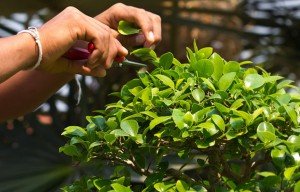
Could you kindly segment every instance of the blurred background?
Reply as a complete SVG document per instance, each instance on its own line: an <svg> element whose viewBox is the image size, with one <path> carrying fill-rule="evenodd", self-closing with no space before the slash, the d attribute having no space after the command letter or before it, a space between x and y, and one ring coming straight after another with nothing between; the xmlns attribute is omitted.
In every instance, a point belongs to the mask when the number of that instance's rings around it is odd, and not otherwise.
<svg viewBox="0 0 300 192"><path fill-rule="evenodd" d="M160 15L163 22L163 39L156 50L159 55L167 51L173 52L179 60L185 61L185 47L192 45L194 38L198 43L199 47L211 46L227 60L252 60L257 64L261 64L270 72L282 75L293 80L299 85L300 71L300 0L150 0L126 0L122 1L88 0L81 1L77 0L28 0L24 1L10 0L1 0L0 5L0 38L13 35L29 26L39 26L71 4L90 16L94 16L116 3L120 2L130 5L140 7ZM76 82L73 81L66 85L34 112L23 117L0 124L0 192L9 191L9 192L56 191L61 187L71 182L87 171L102 167L106 165L74 166L69 158L58 153L58 148L64 144L64 138L60 135L65 127L72 125L85 126L85 116L93 114L93 110L103 109L106 104L115 100L108 94L119 90L123 84L134 77L136 73L135 69L125 67L121 68L116 67L109 70L105 78L80 77L81 84L83 89L83 96L79 105L76 105L77 89Z"/></svg>

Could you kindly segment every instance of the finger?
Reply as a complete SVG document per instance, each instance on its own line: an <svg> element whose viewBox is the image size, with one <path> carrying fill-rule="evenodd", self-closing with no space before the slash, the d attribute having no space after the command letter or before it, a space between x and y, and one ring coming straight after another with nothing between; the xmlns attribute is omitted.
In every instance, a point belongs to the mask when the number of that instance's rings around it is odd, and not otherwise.
<svg viewBox="0 0 300 192"><path fill-rule="evenodd" d="M135 47L140 46L145 44L146 39L143 33L136 34L134 35L130 35L126 36L119 33L116 30L112 29L111 30L111 34L123 45L121 46L128 47Z"/></svg>
<svg viewBox="0 0 300 192"><path fill-rule="evenodd" d="M65 59L66 58L61 58L56 62L60 69L60 72L65 72L73 74L81 74L85 75L90 73L92 70L89 68L85 66L86 60L78 60L80 61Z"/></svg>
<svg viewBox="0 0 300 192"><path fill-rule="evenodd" d="M106 71L103 67L103 65L102 67L101 65L97 67L92 70L88 75L96 77L105 77L106 75Z"/></svg>
<svg viewBox="0 0 300 192"><path fill-rule="evenodd" d="M87 39L90 34L92 39L88 41L93 43L95 47L94 51L92 52L87 62L87 66L92 69L98 66L100 62L101 63L105 63L109 50L110 46L109 44L111 40L110 28L103 24L92 18L89 18L88 21L87 21L90 27L89 31L87 31Z"/></svg>
<svg viewBox="0 0 300 192"><path fill-rule="evenodd" d="M151 18L153 25L153 27L154 41L152 45L145 45L145 47L149 47L148 46L152 48L153 50L157 44L161 41L162 38L161 25L162 27L160 15L159 17L158 15L148 12L150 18ZM145 44L147 43L146 41Z"/></svg>
<svg viewBox="0 0 300 192"><path fill-rule="evenodd" d="M124 57L128 55L128 50L124 48L120 42L116 39L114 39L114 41L110 44L114 44L115 45L110 47L110 52L106 62L104 65L105 68L107 69L111 67L116 57L117 58L119 56Z"/></svg>
<svg viewBox="0 0 300 192"><path fill-rule="evenodd" d="M116 30L118 26L118 22L121 20L125 20L133 23L140 27L149 44L151 44L154 42L153 25L151 19L147 13L148 12L143 9L137 8L131 6L127 6L123 4L119 3L113 6L102 14L96 17L95 18L101 21L110 27ZM104 17L105 19L102 18Z"/></svg>
<svg viewBox="0 0 300 192"><path fill-rule="evenodd" d="M144 35L145 34L140 33L136 35L125 36L123 35L118 35L117 38L120 42L121 43L126 47L134 47L143 46L146 41L146 39Z"/></svg>

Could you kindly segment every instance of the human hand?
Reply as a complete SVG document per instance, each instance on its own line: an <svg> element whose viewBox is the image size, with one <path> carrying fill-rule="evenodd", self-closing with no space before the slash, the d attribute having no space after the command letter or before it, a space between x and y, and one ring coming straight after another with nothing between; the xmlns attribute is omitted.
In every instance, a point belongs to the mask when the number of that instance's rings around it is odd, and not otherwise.
<svg viewBox="0 0 300 192"><path fill-rule="evenodd" d="M109 68L116 56L125 56L129 53L114 36L110 28L104 24L84 14L75 8L73 7L68 7L63 11L52 19L43 25L39 30L41 41L43 48L43 59L41 64L38 69L54 73L65 72L76 74L90 75L95 76L105 76L106 72L105 69ZM95 48L93 52L90 56L87 61L74 61L61 57L73 46L77 46L79 39L88 42L93 42Z"/></svg>
<svg viewBox="0 0 300 192"><path fill-rule="evenodd" d="M117 3L105 11L95 17L95 19L115 30L117 30L118 24L120 20L123 20L134 23L136 25L141 28L142 34L134 35L127 37L120 35L114 32L115 36L119 39L122 44L129 46L137 46L144 45L144 47L149 47L154 48L161 40L161 20L160 16L144 10L144 9L137 8L130 6L125 5L121 3Z"/></svg>

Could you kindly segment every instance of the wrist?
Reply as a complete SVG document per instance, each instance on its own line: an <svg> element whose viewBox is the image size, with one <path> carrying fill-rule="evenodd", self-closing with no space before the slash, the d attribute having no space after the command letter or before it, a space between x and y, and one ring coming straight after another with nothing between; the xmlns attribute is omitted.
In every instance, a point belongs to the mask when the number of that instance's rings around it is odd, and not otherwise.
<svg viewBox="0 0 300 192"><path fill-rule="evenodd" d="M35 27L29 27L28 29L20 31L18 34L20 34L25 33L30 35L34 40L37 46L38 50L38 58L36 62L32 68L30 69L34 69L38 67L41 63L43 54L41 41L40 42L40 37L38 29Z"/></svg>
<svg viewBox="0 0 300 192"><path fill-rule="evenodd" d="M25 70L29 69L33 67L37 61L39 56L39 50L37 45L34 39L30 34L26 33L23 33L16 35L19 41L18 46L19 44L17 51L22 54L20 58L24 61L22 62L21 63L20 70Z"/></svg>

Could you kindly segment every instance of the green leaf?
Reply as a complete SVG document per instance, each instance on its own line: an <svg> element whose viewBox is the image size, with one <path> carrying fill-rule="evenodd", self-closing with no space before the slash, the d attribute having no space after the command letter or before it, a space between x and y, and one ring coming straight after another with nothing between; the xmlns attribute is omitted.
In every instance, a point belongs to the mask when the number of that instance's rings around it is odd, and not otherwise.
<svg viewBox="0 0 300 192"><path fill-rule="evenodd" d="M272 161L273 161L275 165L279 166L281 169L284 165L285 158L286 156L284 150L276 149L276 148L272 150L271 153Z"/></svg>
<svg viewBox="0 0 300 192"><path fill-rule="evenodd" d="M116 140L116 136L113 134L106 134L104 137L104 138L106 141L107 142L110 144L113 144Z"/></svg>
<svg viewBox="0 0 300 192"><path fill-rule="evenodd" d="M201 88L197 88L199 89L196 89L192 91L192 95L195 100L200 103L205 97L205 93Z"/></svg>
<svg viewBox="0 0 300 192"><path fill-rule="evenodd" d="M86 129L85 131L83 128L76 126L70 126L64 129L66 130L61 134L63 135L67 135L76 136L83 137L87 135Z"/></svg>
<svg viewBox="0 0 300 192"><path fill-rule="evenodd" d="M91 120L96 126L102 130L104 130L106 127L106 121L104 117L102 116L93 116L95 117L91 117Z"/></svg>
<svg viewBox="0 0 300 192"><path fill-rule="evenodd" d="M172 118L170 117L172 116L162 116L158 117L154 119L151 121L149 126L150 130L157 126L157 125L167 121Z"/></svg>
<svg viewBox="0 0 300 192"><path fill-rule="evenodd" d="M294 192L299 192L300 190L300 181L299 181L295 184L294 188Z"/></svg>
<svg viewBox="0 0 300 192"><path fill-rule="evenodd" d="M296 170L300 167L296 166L293 166L295 167L290 167L285 169L284 174L284 176L288 181L291 180L295 171Z"/></svg>
<svg viewBox="0 0 300 192"><path fill-rule="evenodd" d="M112 131L109 133L115 135L115 137L125 137L130 135L121 129L116 129Z"/></svg>
<svg viewBox="0 0 300 192"><path fill-rule="evenodd" d="M213 122L218 126L220 130L225 131L225 124L223 118L221 116L214 114L213 114L211 118L212 118Z"/></svg>
<svg viewBox="0 0 300 192"><path fill-rule="evenodd" d="M227 73L222 76L219 80L218 86L220 90L226 91L231 85L233 82L235 78L236 74L235 72L229 72L231 73Z"/></svg>
<svg viewBox="0 0 300 192"><path fill-rule="evenodd" d="M193 64L191 64L191 67L196 71L197 71L200 77L209 77L213 74L214 70L214 66L213 62L208 59L203 59L199 60Z"/></svg>
<svg viewBox="0 0 300 192"><path fill-rule="evenodd" d="M275 176L276 176L276 174L272 172L268 172L266 171L264 172L258 172L257 174L264 177Z"/></svg>
<svg viewBox="0 0 300 192"><path fill-rule="evenodd" d="M138 34L140 31L141 30L137 28L134 23L132 23L125 21L121 20L120 22L119 20L118 31L119 33L123 35L129 35Z"/></svg>
<svg viewBox="0 0 300 192"><path fill-rule="evenodd" d="M80 152L75 145L70 145L66 144L66 145L59 148L59 152L62 152L66 154L66 155L73 156L78 156L76 157L80 156L81 153Z"/></svg>
<svg viewBox="0 0 300 192"><path fill-rule="evenodd" d="M168 77L167 76L158 74L159 75L155 75L155 77L156 77L161 81L162 81L163 84L170 87L170 88L175 89L175 85L173 81Z"/></svg>
<svg viewBox="0 0 300 192"><path fill-rule="evenodd" d="M142 61L148 61L157 62L158 59L156 54L152 49L148 48L139 48L141 49L137 49L131 52L131 54L137 56L135 57L139 57Z"/></svg>
<svg viewBox="0 0 300 192"><path fill-rule="evenodd" d="M174 57L172 53L170 52L168 52L164 54L160 57L159 62L160 66L161 66L165 69L169 69L171 66L173 62Z"/></svg>
<svg viewBox="0 0 300 192"><path fill-rule="evenodd" d="M221 56L216 53L213 53L210 59L214 64L214 71L212 75L213 79L217 81L220 79L223 73L224 61Z"/></svg>
<svg viewBox="0 0 300 192"><path fill-rule="evenodd" d="M102 145L101 144L101 143L97 141L92 143L91 143L89 147L89 149L91 149L95 147Z"/></svg>
<svg viewBox="0 0 300 192"><path fill-rule="evenodd" d="M275 140L276 139L275 130L275 129L271 123L267 122L263 122L261 123L260 123L257 129L257 135L260 140L265 143L267 143Z"/></svg>
<svg viewBox="0 0 300 192"><path fill-rule="evenodd" d="M128 187L126 187L118 183L114 183L110 185L112 186L112 188L117 192L132 192L132 190Z"/></svg>
<svg viewBox="0 0 300 192"><path fill-rule="evenodd" d="M213 52L213 48L211 47L204 47L206 48L202 48L194 53L196 53L196 54L199 58L200 59L207 59L211 56Z"/></svg>
<svg viewBox="0 0 300 192"><path fill-rule="evenodd" d="M202 123L196 126L204 129L205 129L209 135L210 136L212 136L219 132L218 128L217 130L214 124L210 122L205 122L203 123Z"/></svg>
<svg viewBox="0 0 300 192"><path fill-rule="evenodd" d="M133 137L137 135L138 134L139 126L137 121L135 120L123 120L120 125L120 126L123 131L131 136L133 136Z"/></svg>
<svg viewBox="0 0 300 192"><path fill-rule="evenodd" d="M185 126L185 124L183 120L184 114L180 109L174 109L172 113L172 118L176 126L180 129L184 128Z"/></svg>
<svg viewBox="0 0 300 192"><path fill-rule="evenodd" d="M214 104L218 111L222 113L229 113L231 111L230 108L227 107L222 104L215 102Z"/></svg>
<svg viewBox="0 0 300 192"><path fill-rule="evenodd" d="M112 183L110 181L101 179L95 179L93 182L94 186L99 190L103 190L103 188L107 188L107 186L108 186Z"/></svg>
<svg viewBox="0 0 300 192"><path fill-rule="evenodd" d="M176 183L176 187L178 191L179 192L186 192L189 188L188 184L185 182L181 180L178 180Z"/></svg>
<svg viewBox="0 0 300 192"><path fill-rule="evenodd" d="M192 114L190 114L192 113L188 111L183 117L183 121L187 124L191 126L193 124L194 120L194 118Z"/></svg>
<svg viewBox="0 0 300 192"><path fill-rule="evenodd" d="M206 141L199 140L195 141L195 142L197 146L197 148L202 149L203 149L214 146L215 145L215 141Z"/></svg>
<svg viewBox="0 0 300 192"><path fill-rule="evenodd" d="M285 105L284 108L288 114L292 121L295 126L298 126L298 119L297 119L298 117L296 112L295 109L292 108L292 107Z"/></svg>
<svg viewBox="0 0 300 192"><path fill-rule="evenodd" d="M224 65L223 72L225 74L233 72L238 73L240 70L240 66L238 62L234 61L230 61L228 62Z"/></svg>
<svg viewBox="0 0 300 192"><path fill-rule="evenodd" d="M264 79L261 75L257 74L250 74L246 76L244 80L244 84L247 89L255 89L260 87L264 85L265 84L265 80Z"/></svg>

